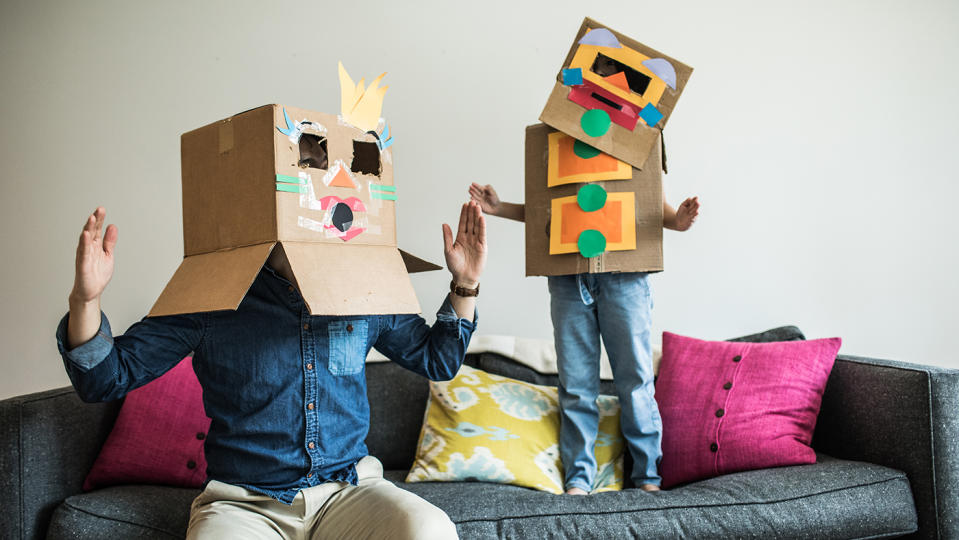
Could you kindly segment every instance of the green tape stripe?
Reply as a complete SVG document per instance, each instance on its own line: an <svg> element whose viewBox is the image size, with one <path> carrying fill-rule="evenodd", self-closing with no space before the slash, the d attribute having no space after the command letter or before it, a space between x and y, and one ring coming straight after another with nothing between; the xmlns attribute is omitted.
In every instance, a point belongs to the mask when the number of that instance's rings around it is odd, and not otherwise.
<svg viewBox="0 0 959 540"><path fill-rule="evenodd" d="M276 177L277 182L281 182L297 184L307 184L307 178L294 177L280 174L277 174Z"/></svg>
<svg viewBox="0 0 959 540"><path fill-rule="evenodd" d="M306 187L301 185L294 185L277 182L276 185L276 190L283 192L302 193L306 193Z"/></svg>
<svg viewBox="0 0 959 540"><path fill-rule="evenodd" d="M396 201L398 197L394 194L371 192L371 197L377 199Z"/></svg>
<svg viewBox="0 0 959 540"><path fill-rule="evenodd" d="M395 192L396 190L395 186L384 185L370 184L371 193L374 190L378 191L389 192Z"/></svg>

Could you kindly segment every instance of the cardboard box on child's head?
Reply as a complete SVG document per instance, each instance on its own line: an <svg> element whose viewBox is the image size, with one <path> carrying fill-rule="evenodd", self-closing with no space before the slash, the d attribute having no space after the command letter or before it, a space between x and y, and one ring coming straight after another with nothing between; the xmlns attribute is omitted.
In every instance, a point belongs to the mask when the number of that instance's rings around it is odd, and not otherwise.
<svg viewBox="0 0 959 540"><path fill-rule="evenodd" d="M639 169L643 169L688 80L692 72L692 68L609 28L587 17L579 29L539 119L546 124Z"/></svg>
<svg viewBox="0 0 959 540"><path fill-rule="evenodd" d="M271 253L290 264L296 285L313 315L342 315L414 313L421 311L407 273L440 268L396 249L395 205L400 195L393 181L392 142L388 126L380 122L379 113L385 87L376 88L379 78L364 92L361 82L355 87L341 65L341 82L344 88L343 111L339 116L279 105L264 105L181 135L184 240L185 258L150 312L150 316L236 309Z"/></svg>
<svg viewBox="0 0 959 540"><path fill-rule="evenodd" d="M601 152L543 124L526 127L525 194L526 276L611 272L654 272L663 270L662 243L663 201L661 166L661 147L659 139L654 140L653 149L642 170Z"/></svg>

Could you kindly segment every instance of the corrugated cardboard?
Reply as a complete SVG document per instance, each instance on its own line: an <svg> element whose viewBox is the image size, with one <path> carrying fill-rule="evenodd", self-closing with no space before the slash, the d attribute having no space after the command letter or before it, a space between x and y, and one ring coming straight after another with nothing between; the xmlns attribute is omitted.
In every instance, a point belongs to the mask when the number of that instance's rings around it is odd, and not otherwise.
<svg viewBox="0 0 959 540"><path fill-rule="evenodd" d="M526 239L526 276L559 275L621 271L637 271L654 272L663 270L662 241L663 201L660 144L655 141L645 169L632 167L632 179L588 182L602 186L608 193L627 192L635 193L636 249L627 251L607 251L596 257L586 258L578 253L550 255L549 250L549 232L551 220L551 201L556 198L574 196L586 182L547 187L548 147L548 135L556 130L541 124L526 127L526 149L525 168L526 186L525 207Z"/></svg>
<svg viewBox="0 0 959 540"><path fill-rule="evenodd" d="M407 273L441 268L396 249L395 203L402 198L393 181L392 147L381 151L376 146L377 137L345 123L340 117L292 107L265 105L189 132L181 137L184 239L184 260L148 316L235 309L274 248L287 258L312 315L418 313L420 309ZM318 146L309 142L322 141L327 162L303 162ZM289 128L288 117L296 126L295 136L279 131Z"/></svg>
<svg viewBox="0 0 959 540"><path fill-rule="evenodd" d="M557 81L539 118L544 123L638 168L643 169L654 145L659 141L661 131L667 122L692 72L692 68L676 60L615 31L587 17L582 24L562 67L557 76ZM614 123L604 135L593 137L585 133L581 124L581 117L588 109L570 100L569 96L572 87L563 84L562 70L570 67L579 49L592 46L578 44L589 30L603 28L612 32L624 49L593 47L598 51L615 59L627 49L634 51L642 58L661 58L667 60L675 70L676 80L675 89L670 88L650 70L638 63L627 63L629 67L648 76L664 91L654 104L663 117L652 128L640 118L631 130ZM651 101L647 97L616 88L612 83L600 82L601 92L615 101L632 109L636 108L619 95L627 96L635 102L644 105ZM596 101L593 108L610 109ZM599 75L590 74L595 80Z"/></svg>

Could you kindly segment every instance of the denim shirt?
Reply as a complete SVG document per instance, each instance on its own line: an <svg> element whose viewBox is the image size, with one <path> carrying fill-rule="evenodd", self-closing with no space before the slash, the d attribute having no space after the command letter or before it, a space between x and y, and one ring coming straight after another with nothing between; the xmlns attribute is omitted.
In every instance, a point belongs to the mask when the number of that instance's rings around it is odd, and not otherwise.
<svg viewBox="0 0 959 540"><path fill-rule="evenodd" d="M364 367L367 354L373 346L397 364L433 380L451 380L461 365L476 322L458 318L447 297L432 328L418 315L312 316L296 288L265 265L237 310L146 318L132 325L124 335L113 338L107 318L101 314L101 327L93 340L68 351L66 345L67 314L57 329L58 346L68 374L80 397L87 402L115 400L163 374L193 351L193 366L203 390L203 403L211 424L205 444L208 478L248 488L290 504L299 490L328 481L357 482L355 463L367 454L365 442L369 427L369 408Z"/></svg>

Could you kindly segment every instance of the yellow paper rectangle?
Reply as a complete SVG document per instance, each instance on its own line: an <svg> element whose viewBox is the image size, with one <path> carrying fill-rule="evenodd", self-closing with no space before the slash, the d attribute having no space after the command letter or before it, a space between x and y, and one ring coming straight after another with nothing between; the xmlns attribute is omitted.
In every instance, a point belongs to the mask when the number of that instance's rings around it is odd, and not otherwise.
<svg viewBox="0 0 959 540"><path fill-rule="evenodd" d="M617 164L615 170L603 172L588 172L560 176L561 142L572 138L559 131L548 134L548 141L547 186L552 187L565 184L584 182L612 180L627 180L632 178L632 167L628 164L604 154L605 158L615 160ZM602 156L597 156L590 159L597 159ZM582 159L577 157L573 159Z"/></svg>
<svg viewBox="0 0 959 540"><path fill-rule="evenodd" d="M636 231L635 192L615 192L608 193L606 205L615 200L622 204L621 219L621 237L620 242L612 243L607 243L606 251L623 251L636 249ZM563 206L570 203L576 204L577 196L570 196L551 199L550 243L549 250L550 255L570 253L577 253L579 249L576 242L562 243Z"/></svg>
<svg viewBox="0 0 959 540"><path fill-rule="evenodd" d="M634 104L641 110L647 103L658 104L666 88L666 83L641 63L650 58L623 45L620 49L590 45L579 45L570 64L569 68L581 68L584 79L592 82L604 89ZM642 96L622 89L606 81L599 75L590 70L599 52L626 65L633 69L650 77L650 83Z"/></svg>

